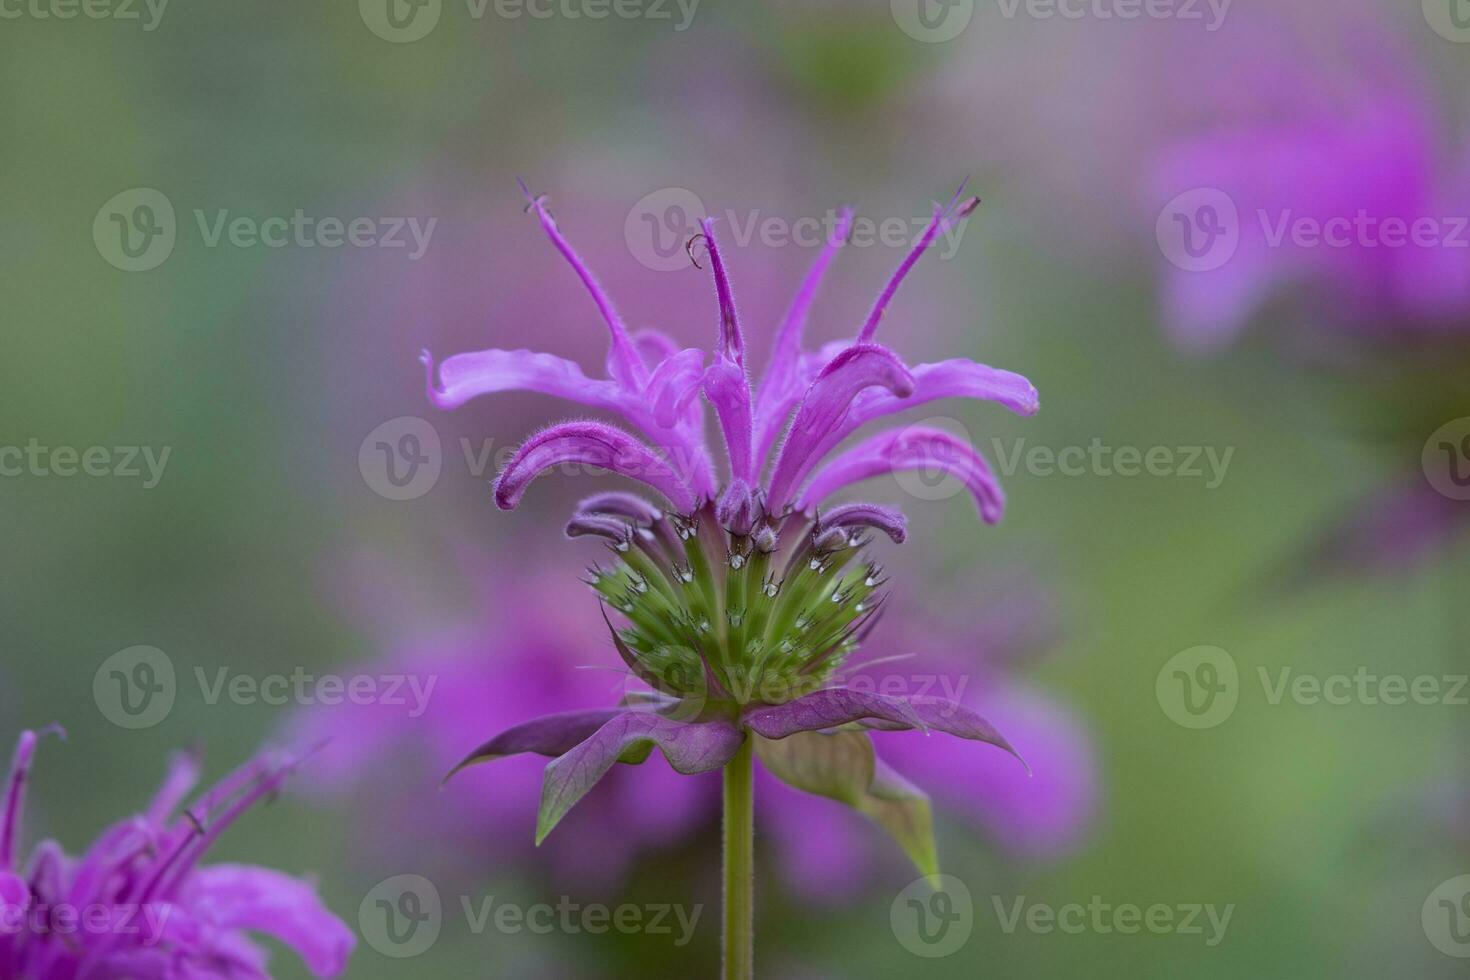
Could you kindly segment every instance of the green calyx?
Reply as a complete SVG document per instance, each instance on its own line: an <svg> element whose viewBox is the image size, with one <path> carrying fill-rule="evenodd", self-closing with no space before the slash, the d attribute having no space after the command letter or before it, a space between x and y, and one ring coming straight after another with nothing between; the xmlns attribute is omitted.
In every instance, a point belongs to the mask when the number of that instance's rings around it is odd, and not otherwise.
<svg viewBox="0 0 1470 980"><path fill-rule="evenodd" d="M744 535L721 528L711 505L689 516L664 515L610 546L616 561L589 569L588 585L629 623L613 636L628 666L638 677L666 695L700 702L783 703L824 686L855 649L881 601L882 571L862 556L867 537L830 531L816 540L810 522L795 514L780 521L761 519Z"/></svg>

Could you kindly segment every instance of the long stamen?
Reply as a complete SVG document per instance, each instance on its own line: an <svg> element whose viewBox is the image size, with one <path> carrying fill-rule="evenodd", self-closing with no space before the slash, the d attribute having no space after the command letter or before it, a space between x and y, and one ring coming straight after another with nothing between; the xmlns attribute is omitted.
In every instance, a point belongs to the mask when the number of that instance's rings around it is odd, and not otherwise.
<svg viewBox="0 0 1470 980"><path fill-rule="evenodd" d="M544 230L554 245L572 267L590 294L611 333L610 365L617 379L625 384L640 388L646 380L646 369L626 329L611 300L592 274L590 269L563 235L545 205L543 196L532 195L525 183L517 178L517 183L528 202L528 210L534 210Z"/></svg>
<svg viewBox="0 0 1470 980"><path fill-rule="evenodd" d="M978 197L970 197L961 201L961 196L969 179L966 179L946 206L936 206L933 215L923 234L892 276L875 303L858 336L858 343L870 342L887 307L902 282L925 251L943 230L947 230L952 222L966 217L981 203Z"/></svg>
<svg viewBox="0 0 1470 980"><path fill-rule="evenodd" d="M846 243L853 216L853 209L845 206L840 213L832 234L808 272L786 312L778 331L772 354L772 365L776 364L778 360L794 356L793 351L799 348L801 335L809 312L827 270L835 258L838 250Z"/></svg>
<svg viewBox="0 0 1470 980"><path fill-rule="evenodd" d="M13 757L8 780L3 813L0 817L0 871L12 870L25 787L39 734L33 731L27 730L21 732ZM55 725L42 730L41 734L55 733L64 737L64 731Z"/></svg>

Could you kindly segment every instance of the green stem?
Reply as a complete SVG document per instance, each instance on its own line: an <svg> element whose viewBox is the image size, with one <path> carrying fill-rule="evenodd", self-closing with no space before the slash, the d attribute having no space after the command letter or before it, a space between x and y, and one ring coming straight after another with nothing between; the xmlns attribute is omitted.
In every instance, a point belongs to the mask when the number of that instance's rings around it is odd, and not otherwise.
<svg viewBox="0 0 1470 980"><path fill-rule="evenodd" d="M723 980L751 980L753 976L753 735L748 735L740 749L725 767L723 777L723 806L724 876Z"/></svg>

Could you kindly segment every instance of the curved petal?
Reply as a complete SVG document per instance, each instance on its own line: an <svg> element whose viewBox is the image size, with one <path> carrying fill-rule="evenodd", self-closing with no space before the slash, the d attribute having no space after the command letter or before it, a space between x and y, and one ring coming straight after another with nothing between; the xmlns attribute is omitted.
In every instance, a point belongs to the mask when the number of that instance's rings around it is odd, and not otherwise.
<svg viewBox="0 0 1470 980"><path fill-rule="evenodd" d="M925 427L912 427L877 434L828 462L816 475L803 492L798 503L798 510L809 511L844 487L876 476L903 471L935 471L958 478L974 498L982 518L987 523L997 523L1003 514L1005 498L998 481L982 456L964 439L943 430Z"/></svg>
<svg viewBox="0 0 1470 980"><path fill-rule="evenodd" d="M906 540L907 528L905 515L899 510L868 503L851 503L839 506L819 515L813 531L814 536L820 537L822 533L832 528L846 529L854 527L867 527L879 530L888 535L893 542L900 544Z"/></svg>
<svg viewBox="0 0 1470 980"><path fill-rule="evenodd" d="M855 398L866 389L879 386L903 399L913 392L915 382L913 376L894 353L878 345L855 345L847 348L829 362L808 390L783 443L771 481L769 506L772 513L779 514L816 459L813 454L844 421Z"/></svg>
<svg viewBox="0 0 1470 980"><path fill-rule="evenodd" d="M681 512L691 512L696 504L695 495L686 481L648 447L623 430L595 421L576 421L553 426L532 437L520 447L496 480L494 493L500 509L514 510L532 480L543 471L559 464L571 462L597 466L645 483L659 491Z"/></svg>
<svg viewBox="0 0 1470 980"><path fill-rule="evenodd" d="M678 722L650 712L629 711L618 714L580 744L546 766L536 838L538 845L565 815L624 754L645 753L654 747L659 749L676 772L687 775L712 771L723 767L741 746L744 736L732 723L722 720L692 723Z"/></svg>
<svg viewBox="0 0 1470 980"><path fill-rule="evenodd" d="M627 708L609 708L561 712L542 716L508 729L475 749L462 760L444 777L446 781L466 768L515 754L532 753L553 757L561 755L589 737L615 716L625 713Z"/></svg>
<svg viewBox="0 0 1470 980"><path fill-rule="evenodd" d="M199 869L189 878L188 904L218 927L269 934L297 952L316 977L337 976L344 971L357 941L353 932L324 906L314 886L273 869L241 865L222 864Z"/></svg>
<svg viewBox="0 0 1470 980"><path fill-rule="evenodd" d="M651 525L662 518L662 511L638 495L619 491L608 491L591 495L578 503L576 510L578 514L607 514L617 516L643 527Z"/></svg>
<svg viewBox="0 0 1470 980"><path fill-rule="evenodd" d="M837 427L815 454L820 459L861 427L872 420L938 400L949 398L968 398L995 402L1017 414L1027 416L1035 414L1040 407L1036 388L1024 376L966 359L952 359L941 362L921 364L911 368L915 383L913 392L908 397L896 397L885 390L869 390L857 396L845 421Z"/></svg>
<svg viewBox="0 0 1470 980"><path fill-rule="evenodd" d="M846 241L853 215L852 208L843 208L831 236L809 270L785 315L778 330L756 400L755 419L755 444L757 465L763 465L787 416L799 401L808 381L800 375L801 342L804 326L822 280L838 250Z"/></svg>
<svg viewBox="0 0 1470 980"><path fill-rule="evenodd" d="M551 354L526 350L492 349L450 356L435 368L432 354L425 349L419 357L425 367L428 398L437 408L452 410L481 395L509 391L533 391L596 407L622 411L627 403L623 389L616 382L589 378L575 362Z"/></svg>

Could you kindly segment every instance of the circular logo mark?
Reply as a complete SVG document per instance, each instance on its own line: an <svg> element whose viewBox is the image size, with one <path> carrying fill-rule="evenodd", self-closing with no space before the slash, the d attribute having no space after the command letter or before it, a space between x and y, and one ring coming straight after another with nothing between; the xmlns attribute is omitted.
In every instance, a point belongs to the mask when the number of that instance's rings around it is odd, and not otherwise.
<svg viewBox="0 0 1470 980"><path fill-rule="evenodd" d="M899 488L918 500L937 501L952 498L966 490L965 475L973 471L974 464L969 447L973 445L969 432L960 421L949 417L933 417L906 427L889 443L886 462Z"/></svg>
<svg viewBox="0 0 1470 980"><path fill-rule="evenodd" d="M966 944L972 932L974 919L973 899L965 883L952 875L941 875L916 879L899 892L890 906L890 925L895 938L911 953L922 958L940 958L954 954Z"/></svg>
<svg viewBox="0 0 1470 980"><path fill-rule="evenodd" d="M437 431L427 420L413 416L402 416L383 423L370 432L360 445L358 457L359 470L369 488L386 499L398 501L410 500L423 496L436 485L442 470L442 448Z"/></svg>
<svg viewBox="0 0 1470 980"><path fill-rule="evenodd" d="M1449 879L1434 889L1425 900L1421 912L1421 923L1426 936L1436 949L1450 957L1470 958L1470 873Z"/></svg>
<svg viewBox="0 0 1470 980"><path fill-rule="evenodd" d="M690 262L686 248L691 238L700 233L699 222L707 216L703 203L695 193L679 186L655 190L641 198L630 210L625 220L625 241L631 253L639 263L654 271L667 272L687 268Z"/></svg>
<svg viewBox="0 0 1470 980"><path fill-rule="evenodd" d="M1235 662L1227 651L1215 646L1196 646L1177 653L1165 663L1156 678L1156 698L1165 715L1177 724L1190 729L1206 729L1216 727L1228 719L1235 709L1239 696L1239 677Z"/></svg>
<svg viewBox="0 0 1470 980"><path fill-rule="evenodd" d="M176 242L176 221L173 205L163 193L151 188L139 187L120 192L104 203L95 216L92 231L94 243L100 255L111 265L126 272L138 272L150 270L162 264L171 254Z"/></svg>
<svg viewBox="0 0 1470 980"><path fill-rule="evenodd" d="M1240 226L1237 207L1231 197L1219 189L1206 187L1189 190L1173 198L1161 211L1156 222L1156 239L1164 257L1175 266L1188 272L1202 272L1220 268L1234 256L1240 242Z"/></svg>
<svg viewBox="0 0 1470 980"><path fill-rule="evenodd" d="M93 696L98 709L107 720L120 727L133 730L150 728L162 722L172 709L177 693L176 675L171 659L161 650L151 646L139 645L116 652L103 661L94 675Z"/></svg>
<svg viewBox="0 0 1470 980"><path fill-rule="evenodd" d="M1435 431L1426 442L1422 451L1421 462L1426 477L1433 488L1447 498L1470 502L1470 417L1463 417L1447 423Z"/></svg>
<svg viewBox="0 0 1470 980"><path fill-rule="evenodd" d="M389 878L379 883L365 896L358 909L358 924L363 937L374 950L393 958L410 958L426 952L437 941L443 922L442 904L437 888L427 878L412 874L404 874Z"/></svg>
<svg viewBox="0 0 1470 980"><path fill-rule="evenodd" d="M891 14L898 27L911 38L924 43L940 43L952 40L957 37L968 27L975 10L974 0L890 0Z"/></svg>
<svg viewBox="0 0 1470 980"><path fill-rule="evenodd" d="M364 24L379 38L394 43L406 43L419 40L428 35L436 26L442 13L442 0L358 0L359 11Z"/></svg>
<svg viewBox="0 0 1470 980"><path fill-rule="evenodd" d="M702 667L692 665L682 658L657 667L645 664L640 666L648 680L631 673L624 675L621 703L640 707L655 708L663 717L682 722L692 722L698 719L708 700L708 683ZM690 651L689 656L697 656Z"/></svg>
<svg viewBox="0 0 1470 980"><path fill-rule="evenodd" d="M1422 0L1422 10L1426 21L1434 32L1447 40L1457 43L1470 43L1470 0Z"/></svg>

